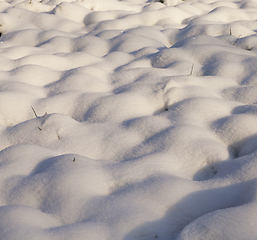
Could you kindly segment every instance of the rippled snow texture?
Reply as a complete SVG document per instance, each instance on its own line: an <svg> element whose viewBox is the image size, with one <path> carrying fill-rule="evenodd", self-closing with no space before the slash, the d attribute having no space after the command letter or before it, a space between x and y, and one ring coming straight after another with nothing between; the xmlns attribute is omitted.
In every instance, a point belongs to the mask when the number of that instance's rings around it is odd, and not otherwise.
<svg viewBox="0 0 257 240"><path fill-rule="evenodd" d="M160 1L134 0L25 0L8 0L0 2L0 121L0 239L9 240L33 239L42 240L155 240L204 240L209 239L244 240L257 239L257 34L257 1L169 0Z"/></svg>

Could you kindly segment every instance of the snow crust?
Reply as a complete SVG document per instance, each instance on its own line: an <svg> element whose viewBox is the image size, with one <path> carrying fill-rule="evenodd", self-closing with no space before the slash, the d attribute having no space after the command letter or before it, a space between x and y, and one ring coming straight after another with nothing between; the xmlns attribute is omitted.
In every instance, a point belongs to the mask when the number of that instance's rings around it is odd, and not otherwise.
<svg viewBox="0 0 257 240"><path fill-rule="evenodd" d="M0 2L0 225L0 239L9 240L29 239L34 240L152 240L204 240L208 239L245 240L257 239L257 34L257 1L213 0L147 0L7 0Z"/></svg>

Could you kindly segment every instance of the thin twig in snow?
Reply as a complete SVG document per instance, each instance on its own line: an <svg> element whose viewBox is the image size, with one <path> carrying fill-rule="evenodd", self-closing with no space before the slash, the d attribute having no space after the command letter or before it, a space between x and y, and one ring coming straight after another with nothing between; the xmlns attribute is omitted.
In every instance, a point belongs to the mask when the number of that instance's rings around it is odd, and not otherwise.
<svg viewBox="0 0 257 240"><path fill-rule="evenodd" d="M34 108L31 106L32 109L36 118L38 117Z"/></svg>
<svg viewBox="0 0 257 240"><path fill-rule="evenodd" d="M239 39L241 35L240 34L236 40L233 45L235 45Z"/></svg>
<svg viewBox="0 0 257 240"><path fill-rule="evenodd" d="M194 64L193 64L191 68L190 76L193 74Z"/></svg>

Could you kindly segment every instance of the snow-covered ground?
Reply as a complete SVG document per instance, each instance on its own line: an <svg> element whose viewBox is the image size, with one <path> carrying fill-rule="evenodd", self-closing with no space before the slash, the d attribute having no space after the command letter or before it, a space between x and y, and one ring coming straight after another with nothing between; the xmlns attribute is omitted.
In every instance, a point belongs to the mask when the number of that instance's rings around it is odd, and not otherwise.
<svg viewBox="0 0 257 240"><path fill-rule="evenodd" d="M185 240L257 240L257 34L257 0L161 0L5 0L0 0L0 229L0 240Z"/></svg>

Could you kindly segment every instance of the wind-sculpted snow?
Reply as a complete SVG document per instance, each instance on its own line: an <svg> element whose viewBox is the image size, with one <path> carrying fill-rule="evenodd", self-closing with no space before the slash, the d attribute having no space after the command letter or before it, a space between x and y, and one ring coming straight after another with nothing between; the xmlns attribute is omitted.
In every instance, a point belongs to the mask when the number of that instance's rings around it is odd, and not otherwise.
<svg viewBox="0 0 257 240"><path fill-rule="evenodd" d="M252 0L241 1L181 0L148 1L144 0L80 0L76 1L48 0L9 0L0 2L0 212L0 239L7 240L33 239L42 240L149 240L153 239L168 240L201 240L212 239L241 240L257 239L257 106L257 2Z"/></svg>

